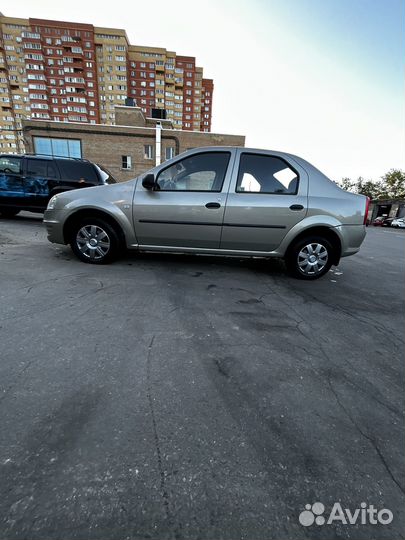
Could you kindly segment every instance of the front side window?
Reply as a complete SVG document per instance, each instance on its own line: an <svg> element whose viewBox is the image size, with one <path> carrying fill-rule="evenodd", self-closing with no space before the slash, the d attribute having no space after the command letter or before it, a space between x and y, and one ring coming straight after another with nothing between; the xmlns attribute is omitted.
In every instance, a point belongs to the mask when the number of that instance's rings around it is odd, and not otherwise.
<svg viewBox="0 0 405 540"><path fill-rule="evenodd" d="M21 161L19 158L7 157L0 157L0 173L2 173L9 174L7 173L19 174L20 172Z"/></svg>
<svg viewBox="0 0 405 540"><path fill-rule="evenodd" d="M298 174L289 166L287 162L278 157L265 155L243 153L240 158L240 162L236 188L236 192L241 193L287 194L296 194L298 189Z"/></svg>
<svg viewBox="0 0 405 540"><path fill-rule="evenodd" d="M208 152L201 154L197 154L186 158L178 162L159 173L157 180L157 184L160 190L167 191L203 191L220 192L222 187L230 157L230 152Z"/></svg>

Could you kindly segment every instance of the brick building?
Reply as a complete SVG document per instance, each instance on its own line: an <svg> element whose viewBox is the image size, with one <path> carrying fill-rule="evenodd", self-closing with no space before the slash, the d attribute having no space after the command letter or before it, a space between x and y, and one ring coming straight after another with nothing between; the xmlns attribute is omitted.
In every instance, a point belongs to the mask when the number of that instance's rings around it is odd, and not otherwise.
<svg viewBox="0 0 405 540"><path fill-rule="evenodd" d="M26 19L6 17L0 14L0 152L20 152L25 151L20 122L26 118L96 124L115 124L115 106L125 104L128 97L134 105L141 108L146 117L157 117L171 120L176 129L207 132L211 131L213 80L203 78L203 68L197 66L193 56L180 56L163 48L136 46L129 43L125 30L95 27L90 24L73 23L38 19Z"/></svg>
<svg viewBox="0 0 405 540"><path fill-rule="evenodd" d="M382 199L370 202L368 217L370 221L374 220L377 217L381 216L395 218L405 217L405 199Z"/></svg>
<svg viewBox="0 0 405 540"><path fill-rule="evenodd" d="M172 121L146 117L140 107L117 106L114 112L116 125L72 123L38 120L23 120L24 144L28 152L33 153L86 158L107 167L118 181L128 180L142 173L159 163L194 147L223 145L228 146L245 146L245 136L198 132L174 129Z"/></svg>

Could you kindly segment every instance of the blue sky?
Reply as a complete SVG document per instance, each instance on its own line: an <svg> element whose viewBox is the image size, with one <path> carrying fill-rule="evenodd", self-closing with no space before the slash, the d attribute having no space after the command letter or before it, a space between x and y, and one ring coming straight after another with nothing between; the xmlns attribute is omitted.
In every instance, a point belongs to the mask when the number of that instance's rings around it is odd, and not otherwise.
<svg viewBox="0 0 405 540"><path fill-rule="evenodd" d="M67 4L50 0L13 0L4 14L11 16L49 18L91 23L95 25L125 28L132 43L158 46L196 57L206 76L214 78L213 132L246 134L246 145L288 151L308 159L333 179L362 176L377 179L391 168L405 168L404 79L405 56L404 39L404 1L396 0L206 0L200 2L189 0L156 0L146 3L122 0L111 10L111 3L104 0L70 0Z"/></svg>
<svg viewBox="0 0 405 540"><path fill-rule="evenodd" d="M402 93L405 62L404 33L405 3L401 0L289 0L285 2L258 0L256 3L258 11L263 11L270 19L275 9L283 18L284 23L294 25L294 31L302 32L304 37L318 47L322 47L324 51L353 69L357 69L373 83L378 78L381 85L386 86L387 91L398 97Z"/></svg>

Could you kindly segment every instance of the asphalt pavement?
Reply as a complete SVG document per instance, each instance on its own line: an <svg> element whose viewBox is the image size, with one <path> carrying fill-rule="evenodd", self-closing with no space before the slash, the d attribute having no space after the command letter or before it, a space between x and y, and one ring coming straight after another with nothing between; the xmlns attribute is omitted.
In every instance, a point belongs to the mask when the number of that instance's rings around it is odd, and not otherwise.
<svg viewBox="0 0 405 540"><path fill-rule="evenodd" d="M123 539L280 540L310 539L396 540L405 538L404 361L404 259L405 231L370 227L360 254L345 259L325 277L315 282L303 282L287 277L282 262L132 253L110 266L92 266L79 262L67 247L48 244L40 216L24 213L12 220L0 219L0 540L119 540ZM336 502L353 512L363 503L392 511L392 523L380 524L335 522L303 526L298 519L306 504L323 503L325 517Z"/></svg>

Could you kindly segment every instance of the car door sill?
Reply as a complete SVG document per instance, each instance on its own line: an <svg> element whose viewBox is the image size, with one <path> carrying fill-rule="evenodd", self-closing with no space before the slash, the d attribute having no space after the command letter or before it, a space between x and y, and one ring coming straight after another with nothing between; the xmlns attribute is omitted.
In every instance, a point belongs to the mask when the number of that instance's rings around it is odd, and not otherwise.
<svg viewBox="0 0 405 540"><path fill-rule="evenodd" d="M181 253L206 254L213 255L244 257L277 257L281 256L279 252L275 251L258 251L234 250L215 248L209 248L174 246L141 245L134 245L130 247L136 248L140 251L145 252L158 252Z"/></svg>

